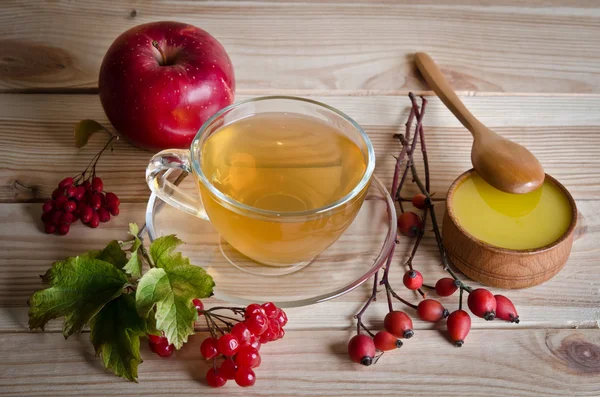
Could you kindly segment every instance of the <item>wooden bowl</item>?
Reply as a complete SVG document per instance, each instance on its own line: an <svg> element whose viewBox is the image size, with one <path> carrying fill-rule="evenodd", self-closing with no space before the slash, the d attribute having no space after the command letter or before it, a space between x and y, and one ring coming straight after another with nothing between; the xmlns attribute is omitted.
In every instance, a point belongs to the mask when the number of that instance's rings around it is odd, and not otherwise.
<svg viewBox="0 0 600 397"><path fill-rule="evenodd" d="M443 221L443 243L450 261L467 276L489 286L514 289L534 286L550 279L561 270L568 258L572 247L574 231L577 221L577 212L576 205L572 197L565 187L552 177L546 174L546 178L560 188L566 195L571 205L572 213L571 224L561 238L551 244L540 248L524 250L516 250L501 248L493 246L474 237L464 230L457 220L452 207L453 194L460 183L470 176L473 170L469 170L458 177L453 183L449 189L446 202L446 211Z"/></svg>

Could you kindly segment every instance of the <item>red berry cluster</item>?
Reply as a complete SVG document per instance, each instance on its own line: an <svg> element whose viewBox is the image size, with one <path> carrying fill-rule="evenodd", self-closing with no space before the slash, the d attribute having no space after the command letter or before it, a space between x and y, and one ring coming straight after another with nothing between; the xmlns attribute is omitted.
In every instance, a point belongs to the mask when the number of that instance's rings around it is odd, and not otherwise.
<svg viewBox="0 0 600 397"><path fill-rule="evenodd" d="M174 344L169 344L167 338L163 336L152 335L148 335L149 340L149 344L151 351L152 351L161 357L168 357L172 354L174 350Z"/></svg>
<svg viewBox="0 0 600 397"><path fill-rule="evenodd" d="M49 234L57 233L62 236L68 234L71 225L79 219L85 224L92 228L98 227L101 222L108 222L111 216L118 216L120 201L116 194L109 192L104 194L102 179L94 176L86 180L75 180L71 177L64 178L52 194L52 199L46 201L42 207L43 213L41 218L45 226L45 232Z"/></svg>
<svg viewBox="0 0 600 397"><path fill-rule="evenodd" d="M216 361L206 375L207 383L213 387L220 387L226 384L227 380L234 380L239 386L246 387L254 385L256 378L253 368L257 368L261 363L261 358L259 352L261 345L280 339L285 335L284 327L287 322L286 313L270 301L261 305L253 304L248 305L244 311L244 320L237 323L219 337L215 334L202 342L200 349L203 358L215 360L220 355L225 358L217 368Z"/></svg>

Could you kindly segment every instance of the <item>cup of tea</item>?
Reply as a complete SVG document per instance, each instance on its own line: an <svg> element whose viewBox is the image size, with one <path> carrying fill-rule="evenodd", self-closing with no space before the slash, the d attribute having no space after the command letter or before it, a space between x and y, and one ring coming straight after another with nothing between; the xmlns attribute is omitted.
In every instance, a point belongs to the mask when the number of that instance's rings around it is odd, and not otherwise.
<svg viewBox="0 0 600 397"><path fill-rule="evenodd" d="M353 221L365 198L375 166L375 155L371 141L361 127L344 113L320 102L302 98L282 96L271 96L246 100L222 109L201 127L188 150L174 149L161 151L151 159L146 172L147 185L159 198L176 208L211 222L220 234L231 246L254 261L271 266L291 266L309 262L336 241ZM200 194L191 195L178 189L169 179L167 170L180 169L193 175Z"/></svg>

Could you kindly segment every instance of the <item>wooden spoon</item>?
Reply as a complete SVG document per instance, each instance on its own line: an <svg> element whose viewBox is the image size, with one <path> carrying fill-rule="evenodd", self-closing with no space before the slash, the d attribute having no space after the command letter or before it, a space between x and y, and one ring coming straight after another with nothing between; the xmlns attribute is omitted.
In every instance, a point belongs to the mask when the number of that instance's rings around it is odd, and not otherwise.
<svg viewBox="0 0 600 397"><path fill-rule="evenodd" d="M545 173L539 161L529 150L518 144L500 136L486 127L471 114L454 92L433 60L428 54L419 52L415 56L416 64L419 70L429 85L447 107L471 133L474 139L471 155L472 165L485 181L500 190L511 193L523 194L535 190L541 186L545 178Z"/></svg>

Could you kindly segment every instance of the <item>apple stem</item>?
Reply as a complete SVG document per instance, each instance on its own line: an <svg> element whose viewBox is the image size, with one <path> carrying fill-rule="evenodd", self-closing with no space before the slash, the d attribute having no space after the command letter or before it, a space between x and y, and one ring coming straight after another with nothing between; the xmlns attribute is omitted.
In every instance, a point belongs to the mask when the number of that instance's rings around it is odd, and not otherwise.
<svg viewBox="0 0 600 397"><path fill-rule="evenodd" d="M166 65L167 61L166 57L163 51L159 46L158 42L155 39L154 41L153 39L152 44L159 52L162 58L162 65Z"/></svg>

